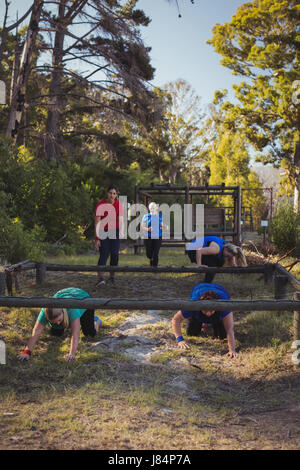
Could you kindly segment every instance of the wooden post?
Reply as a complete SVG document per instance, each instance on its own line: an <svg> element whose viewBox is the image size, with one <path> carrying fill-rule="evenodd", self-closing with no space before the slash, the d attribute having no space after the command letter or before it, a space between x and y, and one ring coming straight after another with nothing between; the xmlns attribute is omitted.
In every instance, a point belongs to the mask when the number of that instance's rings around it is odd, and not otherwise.
<svg viewBox="0 0 300 470"><path fill-rule="evenodd" d="M183 213L182 222L182 237L184 241L187 241L185 235L185 229L184 231L185 225L185 212ZM186 186L185 189L185 203L187 206L190 202L189 191L189 186ZM192 220L190 221L193 225L193 207L192 210Z"/></svg>
<svg viewBox="0 0 300 470"><path fill-rule="evenodd" d="M42 262L38 262L37 264L36 262L36 284L39 285L43 284L43 283L46 279L46 264Z"/></svg>
<svg viewBox="0 0 300 470"><path fill-rule="evenodd" d="M274 289L275 299L277 300L286 299L287 297L287 291L288 279L286 276L276 274L274 280Z"/></svg>
<svg viewBox="0 0 300 470"><path fill-rule="evenodd" d="M135 240L134 245L134 255L139 255L141 251L140 250L139 240ZM135 186L135 204L139 204L140 189L139 186Z"/></svg>
<svg viewBox="0 0 300 470"><path fill-rule="evenodd" d="M294 311L294 341L299 341L300 339L300 311ZM299 301L300 299L300 292L295 292L294 295L294 300Z"/></svg>
<svg viewBox="0 0 300 470"><path fill-rule="evenodd" d="M295 359L293 361L296 369L300 367L300 357L299 353L300 343L300 312L299 310L294 312L293 335L293 339L294 341L293 345L296 350L294 354L296 355ZM294 295L294 300L299 302L300 298L300 292L295 292Z"/></svg>
<svg viewBox="0 0 300 470"><path fill-rule="evenodd" d="M237 232L236 239L236 244L239 245L241 244L241 187L239 186L237 187L236 198L236 212L237 210L236 217L236 224L235 231Z"/></svg>
<svg viewBox="0 0 300 470"><path fill-rule="evenodd" d="M5 296L6 294L6 275L5 271L0 271L0 296Z"/></svg>
<svg viewBox="0 0 300 470"><path fill-rule="evenodd" d="M271 281L272 281L274 273L274 265L270 263L266 263L264 266L264 283L266 284Z"/></svg>

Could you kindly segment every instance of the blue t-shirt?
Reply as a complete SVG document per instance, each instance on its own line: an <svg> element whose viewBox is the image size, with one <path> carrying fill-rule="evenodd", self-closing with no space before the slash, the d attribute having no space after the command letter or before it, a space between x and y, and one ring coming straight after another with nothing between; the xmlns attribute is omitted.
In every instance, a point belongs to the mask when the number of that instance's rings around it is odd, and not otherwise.
<svg viewBox="0 0 300 470"><path fill-rule="evenodd" d="M218 254L216 256L220 258L222 257L223 248L224 246L227 242L224 240L216 236L207 236L200 238L196 238L193 242L189 243L186 248L187 251L192 250L196 250L201 248L206 247L211 243L209 242L214 242L219 245L220 250Z"/></svg>
<svg viewBox="0 0 300 470"><path fill-rule="evenodd" d="M209 291L213 291L219 295L220 300L230 300L230 295L225 289L225 288L217 284L209 283L198 283L193 289L189 299L192 300L199 300L201 296L205 293ZM220 321L232 311L222 311L216 312L210 317L206 316L203 312L199 311L194 311L182 310L182 315L187 318L194 316L200 321L208 323L212 323L217 316Z"/></svg>
<svg viewBox="0 0 300 470"><path fill-rule="evenodd" d="M82 289L73 287L69 287L71 288L66 288L59 291L52 297L57 298L65 298L84 299L90 297L88 293ZM38 322L44 326L48 325L52 328L56 328L61 329L65 327L61 324L54 324L49 321L46 317L44 312L44 308L42 308L37 319ZM69 319L69 323L71 323L82 316L86 309L73 309L75 308L70 309L66 309Z"/></svg>
<svg viewBox="0 0 300 470"><path fill-rule="evenodd" d="M149 213L143 216L142 223L144 223L147 227L147 228L151 227L153 229L149 232L144 231L144 238L162 238L162 214L153 214Z"/></svg>

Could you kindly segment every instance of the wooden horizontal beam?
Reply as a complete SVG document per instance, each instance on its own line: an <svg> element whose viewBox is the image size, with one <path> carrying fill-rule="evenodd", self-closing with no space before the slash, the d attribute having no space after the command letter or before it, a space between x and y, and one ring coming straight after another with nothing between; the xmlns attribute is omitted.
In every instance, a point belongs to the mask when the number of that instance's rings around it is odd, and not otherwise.
<svg viewBox="0 0 300 470"><path fill-rule="evenodd" d="M155 185L151 186L137 186L136 189L138 191L147 191L160 190L185 191L187 188L189 192L195 191L206 191L217 190L219 191L234 190L234 191L238 189L238 186L222 186L218 185L206 186L181 186L161 185Z"/></svg>
<svg viewBox="0 0 300 470"><path fill-rule="evenodd" d="M197 195L210 196L212 195L233 196L235 193L231 191L227 192L228 191L222 191L216 192L215 190L211 191L202 191L200 190L197 192L194 191L189 193L189 195ZM151 196L156 195L174 195L174 191L156 189L156 190L151 191ZM181 190L183 191L177 191L177 195L185 195L185 191ZM145 194L143 191L138 194L143 195Z"/></svg>
<svg viewBox="0 0 300 470"><path fill-rule="evenodd" d="M233 273L237 274L258 273L264 273L265 271L264 265L241 267L210 267L180 266L160 266L156 267L146 266L119 266L75 265L46 264L46 271L63 271L86 272L128 272L137 273L141 272L150 273Z"/></svg>
<svg viewBox="0 0 300 470"><path fill-rule="evenodd" d="M220 311L224 310L239 311L300 311L300 300L258 300L254 301L242 300L204 300L198 301L178 299L169 300L161 299L153 299L149 300L135 299L90 298L82 299L21 297L8 297L0 296L0 307L39 308L43 307L62 308L96 309L127 310L146 310L150 309L155 310L187 310L198 311L213 310Z"/></svg>

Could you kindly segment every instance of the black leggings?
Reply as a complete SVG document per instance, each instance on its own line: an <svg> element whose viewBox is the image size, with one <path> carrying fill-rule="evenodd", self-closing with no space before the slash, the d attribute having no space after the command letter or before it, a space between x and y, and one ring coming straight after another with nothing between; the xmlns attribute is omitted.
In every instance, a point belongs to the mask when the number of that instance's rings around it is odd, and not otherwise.
<svg viewBox="0 0 300 470"><path fill-rule="evenodd" d="M90 309L87 309L80 318L80 323L82 331L84 335L85 336L89 336L93 337L96 335L96 331L94 325L94 310ZM62 336L64 333L64 328L51 328L51 335L56 336Z"/></svg>
<svg viewBox="0 0 300 470"><path fill-rule="evenodd" d="M145 245L146 249L146 254L149 259L150 259L151 265L152 266L157 267L158 265L158 258L160 247L161 247L162 239L158 238L159 239L153 239L149 238L144 240Z"/></svg>
<svg viewBox="0 0 300 470"><path fill-rule="evenodd" d="M119 238L119 229L116 229L116 238L110 238L108 237L102 240L99 249L100 254L98 262L98 265L103 266L105 266L107 262L109 255L110 257L110 266L118 266L119 256L120 245L121 241Z"/></svg>
<svg viewBox="0 0 300 470"><path fill-rule="evenodd" d="M200 336L202 329L202 325L204 322L195 317L191 317L189 318L188 319L188 324L186 329L187 335L192 336ZM217 318L215 320L211 322L212 326L213 326L214 338L216 338L223 339L227 337L227 334L222 320L221 320Z"/></svg>

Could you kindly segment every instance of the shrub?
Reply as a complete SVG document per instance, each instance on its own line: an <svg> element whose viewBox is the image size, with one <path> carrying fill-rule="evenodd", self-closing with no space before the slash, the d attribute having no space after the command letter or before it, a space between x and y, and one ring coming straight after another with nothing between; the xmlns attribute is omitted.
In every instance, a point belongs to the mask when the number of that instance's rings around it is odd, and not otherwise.
<svg viewBox="0 0 300 470"><path fill-rule="evenodd" d="M45 237L45 230L41 227L36 225L31 229L25 230L23 223L19 219L10 220L6 217L5 224L2 225L0 233L0 254L1 258L12 264L28 259L35 261L42 261L46 254L47 245L44 241ZM2 220L5 219L5 215L4 215Z"/></svg>
<svg viewBox="0 0 300 470"><path fill-rule="evenodd" d="M287 250L291 249L295 247L299 244L300 240L299 228L300 224L300 213L297 214L294 210L292 204L288 201L284 201L278 204L275 214L271 222L270 227L270 235L273 242L277 249L282 250Z"/></svg>

